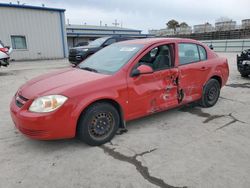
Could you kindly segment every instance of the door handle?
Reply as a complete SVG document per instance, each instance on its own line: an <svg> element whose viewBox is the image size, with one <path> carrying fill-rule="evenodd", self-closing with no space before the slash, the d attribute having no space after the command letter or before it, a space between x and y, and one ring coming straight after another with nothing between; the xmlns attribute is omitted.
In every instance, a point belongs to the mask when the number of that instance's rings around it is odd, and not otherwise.
<svg viewBox="0 0 250 188"><path fill-rule="evenodd" d="M207 70L208 68L204 66L199 69L201 70Z"/></svg>
<svg viewBox="0 0 250 188"><path fill-rule="evenodd" d="M167 92L169 91L174 87L169 86L168 85L165 89Z"/></svg>

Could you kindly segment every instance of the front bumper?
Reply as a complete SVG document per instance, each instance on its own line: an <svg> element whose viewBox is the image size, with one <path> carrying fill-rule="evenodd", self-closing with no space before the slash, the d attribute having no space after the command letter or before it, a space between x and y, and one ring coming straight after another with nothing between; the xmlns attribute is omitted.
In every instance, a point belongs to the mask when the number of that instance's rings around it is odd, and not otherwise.
<svg viewBox="0 0 250 188"><path fill-rule="evenodd" d="M80 63L88 57L88 53L81 52L79 53L69 53L69 58L68 56L69 61L71 64L75 64L76 65Z"/></svg>
<svg viewBox="0 0 250 188"><path fill-rule="evenodd" d="M244 75L249 74L250 74L250 57L246 57L238 56L237 54L237 65L238 71L242 74L246 74Z"/></svg>
<svg viewBox="0 0 250 188"><path fill-rule="evenodd" d="M85 58L80 55L76 55L76 56L69 55L69 57L68 58L70 63L73 64L77 65L77 64L81 63L84 59Z"/></svg>
<svg viewBox="0 0 250 188"><path fill-rule="evenodd" d="M246 64L244 64L244 65L239 63L237 64L238 70L239 72L245 74L250 74L250 65Z"/></svg>
<svg viewBox="0 0 250 188"><path fill-rule="evenodd" d="M65 105L53 112L45 113L35 113L28 111L28 108L33 101L28 101L21 107L17 105L16 101L16 97L14 97L11 102L10 107L10 111L12 119L17 129L22 133L28 137L35 139L42 140L47 140L62 139L71 138L75 136L76 124L73 118L70 117L71 111L70 105Z"/></svg>

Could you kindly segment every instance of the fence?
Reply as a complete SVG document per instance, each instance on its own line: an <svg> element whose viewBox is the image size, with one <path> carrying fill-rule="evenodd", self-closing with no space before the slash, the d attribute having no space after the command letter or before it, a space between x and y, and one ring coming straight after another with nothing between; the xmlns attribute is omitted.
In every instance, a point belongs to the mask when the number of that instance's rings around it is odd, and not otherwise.
<svg viewBox="0 0 250 188"><path fill-rule="evenodd" d="M214 48L214 51L219 52L240 52L245 49L250 49L250 39L231 39L227 40L204 40L200 42L202 42L208 45L208 46L212 44Z"/></svg>

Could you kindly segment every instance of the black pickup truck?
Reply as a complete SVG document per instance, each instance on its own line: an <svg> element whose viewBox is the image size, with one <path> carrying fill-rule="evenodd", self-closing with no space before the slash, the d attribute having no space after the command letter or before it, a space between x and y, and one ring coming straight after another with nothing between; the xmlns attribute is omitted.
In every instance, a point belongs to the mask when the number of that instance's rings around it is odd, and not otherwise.
<svg viewBox="0 0 250 188"><path fill-rule="evenodd" d="M113 43L122 41L134 39L132 38L116 36L111 36L109 37L105 37L99 38L91 42L86 46L81 46L69 49L69 62L75 65L77 65L85 59L91 55L95 53L101 49Z"/></svg>
<svg viewBox="0 0 250 188"><path fill-rule="evenodd" d="M250 76L250 49L249 49L242 51L240 55L237 55L237 66L238 70L240 73L242 77L248 77L249 74Z"/></svg>

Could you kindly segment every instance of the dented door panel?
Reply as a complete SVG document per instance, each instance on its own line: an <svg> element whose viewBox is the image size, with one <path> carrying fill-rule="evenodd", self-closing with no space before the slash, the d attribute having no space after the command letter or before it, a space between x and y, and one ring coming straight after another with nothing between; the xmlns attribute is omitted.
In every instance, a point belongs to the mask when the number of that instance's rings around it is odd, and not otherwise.
<svg viewBox="0 0 250 188"><path fill-rule="evenodd" d="M178 80L179 72L178 68L170 68L172 69L168 69L161 71L161 79L160 81L162 90L161 91L158 98L159 108L158 112L159 111L164 110L175 106L178 105Z"/></svg>
<svg viewBox="0 0 250 188"><path fill-rule="evenodd" d="M159 80L161 79L159 73L151 73L153 74L149 74L141 75L137 77L130 77L128 80L128 89L129 113L129 119L133 119L138 117L143 116L149 113L155 109L157 108L157 96L160 92L162 88L160 83Z"/></svg>

